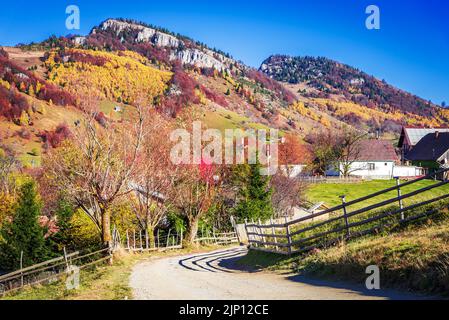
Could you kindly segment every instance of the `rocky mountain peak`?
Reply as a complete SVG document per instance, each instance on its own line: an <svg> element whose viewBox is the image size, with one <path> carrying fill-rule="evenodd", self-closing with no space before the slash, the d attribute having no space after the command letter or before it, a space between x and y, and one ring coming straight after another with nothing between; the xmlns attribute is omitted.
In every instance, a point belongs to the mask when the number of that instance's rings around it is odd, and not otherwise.
<svg viewBox="0 0 449 320"><path fill-rule="evenodd" d="M116 37L122 41L131 41L137 43L150 43L157 47L161 47L170 49L170 60L178 59L184 64L193 65L202 68L214 68L221 71L229 68L230 64L234 63L234 60L203 46L199 46L191 40L181 36L172 34L166 30L162 30L151 26L128 20L114 19L109 19L101 23L99 27L92 30L92 35L101 32L113 32Z"/></svg>

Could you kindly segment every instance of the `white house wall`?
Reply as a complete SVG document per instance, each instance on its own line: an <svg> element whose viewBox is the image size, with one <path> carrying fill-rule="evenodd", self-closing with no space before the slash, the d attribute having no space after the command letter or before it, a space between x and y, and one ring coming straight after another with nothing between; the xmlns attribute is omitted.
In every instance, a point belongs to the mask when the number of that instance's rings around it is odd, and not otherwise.
<svg viewBox="0 0 449 320"><path fill-rule="evenodd" d="M420 176L425 175L425 172L423 168L412 166L395 166L393 172L393 176L396 177L416 177Z"/></svg>
<svg viewBox="0 0 449 320"><path fill-rule="evenodd" d="M368 162L355 162L351 164L350 175L360 177L367 177L375 179L389 179L393 178L394 174L394 166L395 166L394 162L379 162L372 161ZM374 170L368 170L369 164L374 164ZM340 164L341 171L343 171L343 164Z"/></svg>

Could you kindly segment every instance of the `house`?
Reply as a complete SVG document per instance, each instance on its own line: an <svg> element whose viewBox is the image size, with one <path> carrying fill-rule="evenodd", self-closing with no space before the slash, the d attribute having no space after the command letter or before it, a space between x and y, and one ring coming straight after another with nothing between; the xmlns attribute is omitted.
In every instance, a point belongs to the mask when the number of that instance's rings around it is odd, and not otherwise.
<svg viewBox="0 0 449 320"><path fill-rule="evenodd" d="M351 176L355 176L364 178L385 179L390 179L394 177L394 166L399 162L399 158L391 142L390 141L374 139L361 140L358 147L358 151L350 161L349 166L350 166L349 171ZM340 170L342 173L344 164L340 162Z"/></svg>
<svg viewBox="0 0 449 320"><path fill-rule="evenodd" d="M424 137L428 135L436 132L443 133L449 133L449 128L434 128L412 127L403 127L401 133L398 146L401 150L401 159L404 164L408 154Z"/></svg>
<svg viewBox="0 0 449 320"><path fill-rule="evenodd" d="M339 172L336 170L329 170L326 175L335 176L341 176L345 165L349 166L348 172L350 176L363 178L364 179L391 179L395 177L404 178L410 178L419 177L425 175L425 171L423 168L415 166L406 166L400 165L400 159L391 141L375 139L361 140L358 147L358 152L355 152L353 157L349 159L348 163L339 162Z"/></svg>
<svg viewBox="0 0 449 320"><path fill-rule="evenodd" d="M431 171L435 171L441 168L449 167L449 132L435 130L435 131L424 136L405 156L405 160L411 162L412 164L424 167Z"/></svg>

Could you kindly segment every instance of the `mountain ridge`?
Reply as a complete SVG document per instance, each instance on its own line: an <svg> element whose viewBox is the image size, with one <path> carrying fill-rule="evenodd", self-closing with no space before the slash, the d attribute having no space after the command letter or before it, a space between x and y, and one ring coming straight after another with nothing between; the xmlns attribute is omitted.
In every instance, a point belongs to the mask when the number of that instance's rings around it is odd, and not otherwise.
<svg viewBox="0 0 449 320"><path fill-rule="evenodd" d="M83 108L79 106L85 96L99 96L98 120L102 125L108 121L119 121L124 114L114 111L117 104L124 112L133 106L135 93L147 87L152 89L145 101L162 113L174 118L187 107L197 110L209 127L222 129L231 128L275 128L304 138L313 131L336 130L349 126L367 132L382 131L397 135L401 125L426 126L441 126L447 124L449 115L446 111L404 92L349 66L324 58L309 57L305 64L300 59L293 67L286 62L296 62L293 57L273 56L264 61L259 71L248 66L225 53L184 36L172 33L162 28L125 19L106 19L85 36L51 37L37 44L23 45L0 51L0 138L27 154L40 142L41 132L52 132L66 122L69 127L80 117ZM32 137L36 136L32 143L19 137ZM398 97L400 104L387 103ZM374 92L365 91L367 84ZM416 110L416 100L421 108Z"/></svg>

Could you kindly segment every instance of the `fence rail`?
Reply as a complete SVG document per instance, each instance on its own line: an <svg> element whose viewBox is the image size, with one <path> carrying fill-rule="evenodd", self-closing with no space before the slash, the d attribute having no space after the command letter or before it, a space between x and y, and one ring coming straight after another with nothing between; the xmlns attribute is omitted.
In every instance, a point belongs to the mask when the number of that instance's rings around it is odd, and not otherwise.
<svg viewBox="0 0 449 320"><path fill-rule="evenodd" d="M426 192L430 192L448 184L449 180L438 181L432 185L415 190L406 194L401 194L404 186L410 186L426 179L435 179L444 175L449 169L444 169L429 175L400 184L398 179L396 186L347 202L346 197L342 196L342 204L302 218L282 223L273 223L273 219L269 223L253 222L249 223L245 220L245 227L251 249L288 255L300 253L312 250L316 248L329 246L339 242L361 236L393 226L408 223L414 220L429 216L436 213L435 209L426 209L426 207L441 201L449 199L449 194L445 194L405 206L403 200L412 199ZM388 200L384 200L359 208L354 206L359 205L366 201L396 191L398 195ZM406 213L418 209L425 211L406 218ZM313 220L319 217L323 217L329 215L328 219L317 221Z"/></svg>
<svg viewBox="0 0 449 320"><path fill-rule="evenodd" d="M83 269L93 265L96 265L112 258L112 251L110 247L92 252L89 252L81 255L79 251L68 254L64 251L64 255L53 259L24 268L21 268L13 272L0 276L0 296L1 296L7 293L21 289L25 287L43 283L50 283L57 280L66 275L73 266Z"/></svg>
<svg viewBox="0 0 449 320"><path fill-rule="evenodd" d="M303 182L309 183L312 184L345 184L360 183L364 181L373 180L369 178L357 177L327 177L321 176L317 177L311 176L301 176L297 178L297 179Z"/></svg>
<svg viewBox="0 0 449 320"><path fill-rule="evenodd" d="M182 249L183 235L182 229L179 233L175 233L170 230L166 234L162 235L160 233L160 229L152 238L147 232L142 230L136 231L135 230L131 231L127 230L126 235L126 242L124 245L127 250L131 252L139 252L160 251L167 250Z"/></svg>
<svg viewBox="0 0 449 320"><path fill-rule="evenodd" d="M7 274L0 275L0 296L23 288L29 286L56 281L68 274L76 267L80 270L95 265L99 264L108 260L112 261L113 253L120 248L124 248L131 252L140 252L161 251L178 249L182 249L183 237L183 232L177 233L170 230L164 232L158 231L154 238L150 239L148 233L142 230L136 231L126 231L126 237L122 237L115 226L112 235L112 242L110 246L96 251L82 253L78 251L67 254L64 247L64 255L50 260L17 270ZM214 231L211 235L207 233L201 237L194 240L198 243L230 244L238 242L236 232L218 233Z"/></svg>
<svg viewBox="0 0 449 320"><path fill-rule="evenodd" d="M239 242L239 240L236 232L221 233L217 233L213 232L211 235L206 233L206 236L200 237L194 240L195 242L200 243L212 244L221 245L228 245Z"/></svg>

